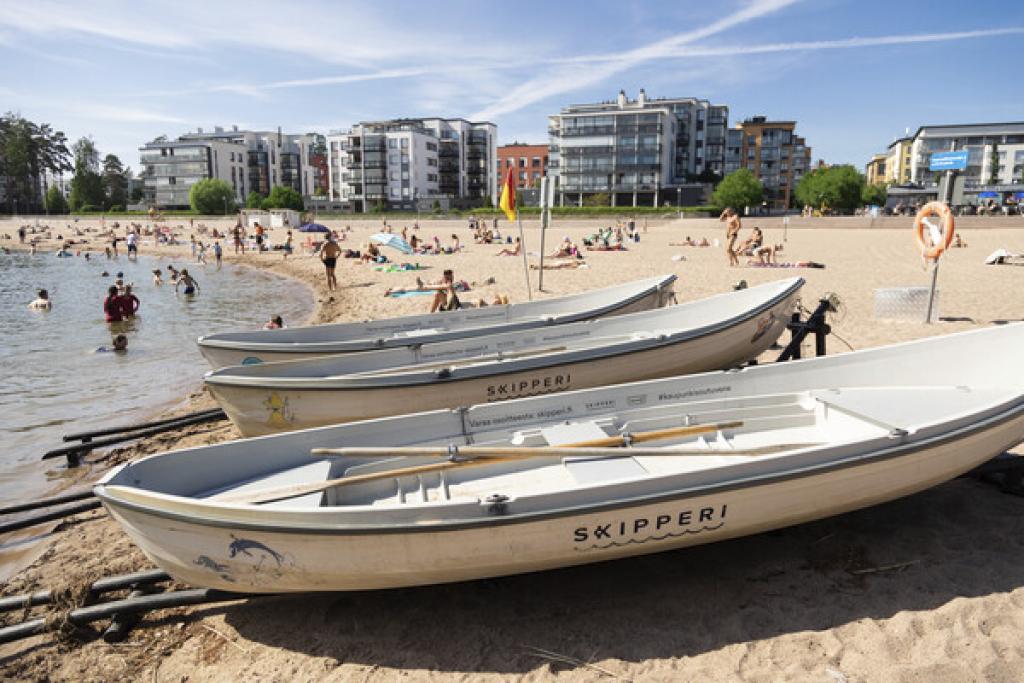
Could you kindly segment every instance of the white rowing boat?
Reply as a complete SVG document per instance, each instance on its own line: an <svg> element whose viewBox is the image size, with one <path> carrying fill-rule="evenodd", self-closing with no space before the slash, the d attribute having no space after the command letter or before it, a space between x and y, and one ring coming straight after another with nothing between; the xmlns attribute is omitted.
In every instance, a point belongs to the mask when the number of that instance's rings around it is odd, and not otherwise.
<svg viewBox="0 0 1024 683"><path fill-rule="evenodd" d="M1024 324L1015 324L828 357L565 393L456 410L393 417L170 452L123 465L105 476L94 492L147 556L177 579L193 585L254 592L359 590L441 583L535 571L657 552L762 532L882 503L950 480L1024 440L1024 364L1014 359L1024 344ZM634 445L615 451L603 448L567 453L574 444L605 446L626 440ZM463 463L428 455L437 450L475 459ZM338 451L339 446L387 447L387 456L369 449Z"/></svg>
<svg viewBox="0 0 1024 683"><path fill-rule="evenodd" d="M430 409L456 407L632 381L732 367L756 357L776 341L789 321L804 280L793 278L673 306L596 320L383 350L330 356L319 359L228 367L206 374L206 386L245 437Z"/></svg>
<svg viewBox="0 0 1024 683"><path fill-rule="evenodd" d="M354 323L344 323L282 329L221 333L199 337L198 342L201 351L213 369L235 365L319 357L324 355L399 347L520 329L534 328L642 311L662 307L672 300L675 275L666 275L567 296L518 304L491 306Z"/></svg>

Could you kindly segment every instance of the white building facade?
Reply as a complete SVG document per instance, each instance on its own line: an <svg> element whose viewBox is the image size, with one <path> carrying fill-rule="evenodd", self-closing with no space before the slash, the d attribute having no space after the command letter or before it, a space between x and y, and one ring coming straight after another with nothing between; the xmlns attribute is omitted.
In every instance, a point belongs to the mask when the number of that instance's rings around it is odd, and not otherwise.
<svg viewBox="0 0 1024 683"><path fill-rule="evenodd" d="M629 100L621 90L616 101L570 106L549 118L550 153L549 158L549 175L557 175L559 204L582 204L594 194L608 194L612 206L658 205L679 202L683 189L691 193L700 177L723 174L729 108L694 98L648 98L642 89L637 99Z"/></svg>
<svg viewBox="0 0 1024 683"><path fill-rule="evenodd" d="M444 199L447 205L475 206L497 201L498 181L495 170L497 130L495 124L457 119L423 118L361 123L344 132L327 135L327 146L330 202L340 202L344 209L363 214L377 207L410 210L418 207L427 208L436 200Z"/></svg>
<svg viewBox="0 0 1024 683"><path fill-rule="evenodd" d="M936 173L929 170L931 155L937 152L968 151L968 168L962 172L965 196L969 197L972 192L987 188L1015 187L1018 191L1024 190L1024 121L1010 123L970 124L920 127L914 136L911 148L911 179L915 184L927 186L936 184Z"/></svg>
<svg viewBox="0 0 1024 683"><path fill-rule="evenodd" d="M192 185L205 178L219 178L232 186L236 202L242 205L253 190L266 197L274 186L290 187L306 197L315 193L315 167L309 162L315 140L311 134L291 135L280 132L228 130L218 127L211 132L198 131L185 134L174 140L159 138L139 148L146 203L164 208L185 208L189 206L188 196Z"/></svg>

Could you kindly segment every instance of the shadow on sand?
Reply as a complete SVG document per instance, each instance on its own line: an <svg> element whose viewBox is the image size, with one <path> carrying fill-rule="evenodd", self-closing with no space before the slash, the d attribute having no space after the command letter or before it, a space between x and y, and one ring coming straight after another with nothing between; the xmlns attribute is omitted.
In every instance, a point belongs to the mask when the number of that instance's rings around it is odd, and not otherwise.
<svg viewBox="0 0 1024 683"><path fill-rule="evenodd" d="M526 673L543 664L528 648L532 646L590 661L614 658L629 662L696 655L734 644L803 631L822 631L864 618L884 619L902 611L932 610L958 597L986 596L1024 586L1024 536L1018 531L1024 500L971 479L961 479L906 499L835 518L747 538L678 551L551 572L416 589L272 598L227 608L226 619L243 637L286 650L371 666L458 672Z"/></svg>

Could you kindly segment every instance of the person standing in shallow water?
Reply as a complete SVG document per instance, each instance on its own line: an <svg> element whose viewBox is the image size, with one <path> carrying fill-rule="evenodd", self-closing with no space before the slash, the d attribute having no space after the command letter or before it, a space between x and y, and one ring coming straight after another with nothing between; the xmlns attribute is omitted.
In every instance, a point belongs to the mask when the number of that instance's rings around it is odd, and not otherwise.
<svg viewBox="0 0 1024 683"><path fill-rule="evenodd" d="M328 290L333 291L337 289L337 283L335 273L337 258L341 255L341 250L335 241L333 236L328 232L325 242L320 251L320 257L325 267Z"/></svg>
<svg viewBox="0 0 1024 683"><path fill-rule="evenodd" d="M50 300L46 289L39 289L37 292L37 298L28 305L28 309L41 310L51 310L52 304Z"/></svg>
<svg viewBox="0 0 1024 683"><path fill-rule="evenodd" d="M199 286L196 280L189 274L187 269L181 269L177 282L175 284L175 292L177 295L179 286L184 285L184 289L183 293L187 296L193 295L199 292Z"/></svg>
<svg viewBox="0 0 1024 683"><path fill-rule="evenodd" d="M112 285L108 289L108 294L103 303L103 308L106 322L110 323L115 322L121 322L123 318L119 292L117 286Z"/></svg>

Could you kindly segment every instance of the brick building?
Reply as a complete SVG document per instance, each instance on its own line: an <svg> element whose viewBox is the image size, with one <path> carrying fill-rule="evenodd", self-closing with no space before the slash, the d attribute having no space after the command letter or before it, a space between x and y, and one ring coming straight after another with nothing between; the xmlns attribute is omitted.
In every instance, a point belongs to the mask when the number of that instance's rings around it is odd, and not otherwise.
<svg viewBox="0 0 1024 683"><path fill-rule="evenodd" d="M526 144L515 142L497 148L497 170L499 186L503 184L509 168L514 168L517 182L517 188L526 188L539 187L541 178L545 175L548 165L548 144Z"/></svg>

